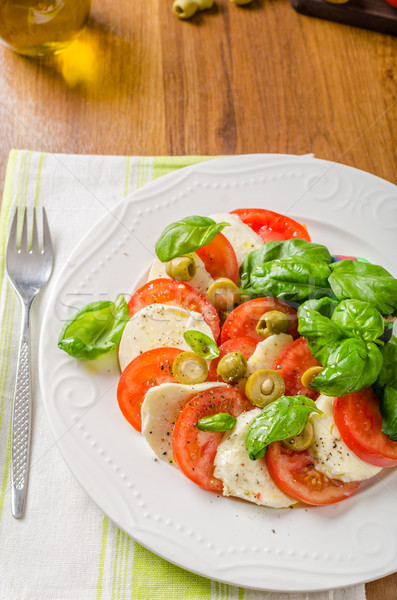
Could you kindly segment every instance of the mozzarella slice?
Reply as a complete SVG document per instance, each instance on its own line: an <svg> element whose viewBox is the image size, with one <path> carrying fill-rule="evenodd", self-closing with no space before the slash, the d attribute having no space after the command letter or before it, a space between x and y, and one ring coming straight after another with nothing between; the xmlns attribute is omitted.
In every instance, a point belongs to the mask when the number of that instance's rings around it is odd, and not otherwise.
<svg viewBox="0 0 397 600"><path fill-rule="evenodd" d="M272 369L276 361L286 347L290 345L293 341L292 335L281 333L279 334L275 334L259 342L254 352L248 360L247 363L247 369L245 377L239 381L238 385L240 389L244 390L247 379L251 375L256 371L262 369Z"/></svg>
<svg viewBox="0 0 397 600"><path fill-rule="evenodd" d="M194 278L186 282L189 285L196 289L201 293L205 294L214 281L214 280L205 268L204 262L201 259L196 253L186 254L192 258L196 267L196 272ZM169 276L166 272L166 263L161 262L157 257L152 264L149 274L148 281L159 278L169 278Z"/></svg>
<svg viewBox="0 0 397 600"><path fill-rule="evenodd" d="M325 414L321 415L313 413L311 419L313 424L315 440L310 448L310 452L315 462L315 468L329 477L339 479L344 482L359 481L370 478L380 472L381 468L370 464L362 460L349 449L342 439L333 418L333 398L325 395L321 395L316 402L317 407Z"/></svg>
<svg viewBox="0 0 397 600"><path fill-rule="evenodd" d="M162 460L173 463L172 444L172 435L175 422L180 412L191 398L198 393L216 387L229 387L224 383L204 382L204 383L192 385L186 385L175 383L165 383L151 388L147 392L141 409L142 421L142 433L153 450L156 455Z"/></svg>
<svg viewBox="0 0 397 600"><path fill-rule="evenodd" d="M138 355L153 348L164 347L173 347L188 351L191 350L184 339L183 333L188 330L200 331L213 339L213 335L210 327L204 320L201 314L194 311L189 311L179 307L159 304L153 304L143 308L132 317L125 327L119 346L119 362L122 371Z"/></svg>
<svg viewBox="0 0 397 600"><path fill-rule="evenodd" d="M214 475L223 482L223 496L235 496L252 502L256 504L276 508L284 508L289 507L297 502L280 491L269 475L264 457L254 461L249 458L245 443L246 434L250 423L262 410L255 409L241 414L237 419L236 427L226 434L219 445L215 459Z"/></svg>
<svg viewBox="0 0 397 600"><path fill-rule="evenodd" d="M226 222L230 224L230 226L226 226L222 231L222 233L228 240L234 249L239 267L247 255L252 251L261 247L264 243L261 237L254 232L251 228L242 221L238 215L227 213L220 213L209 216L218 223L222 222Z"/></svg>

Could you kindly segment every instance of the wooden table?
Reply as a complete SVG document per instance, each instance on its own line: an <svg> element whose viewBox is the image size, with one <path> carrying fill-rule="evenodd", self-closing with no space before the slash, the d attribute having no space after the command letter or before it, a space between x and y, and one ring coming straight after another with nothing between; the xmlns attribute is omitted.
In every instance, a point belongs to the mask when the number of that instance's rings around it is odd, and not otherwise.
<svg viewBox="0 0 397 600"><path fill-rule="evenodd" d="M238 7L225 0L217 0L214 9L197 14L190 22L181 22L172 14L172 0L146 0L138 3L127 0L94 0L89 28L66 54L45 63L18 57L6 48L0 47L0 183L2 187L8 153L11 147L58 152L145 155L268 153L313 153L318 157L351 165L397 183L396 133L397 129L397 38L296 14L287 0L255 0L250 6ZM396 600L397 574L367 585L368 600Z"/></svg>

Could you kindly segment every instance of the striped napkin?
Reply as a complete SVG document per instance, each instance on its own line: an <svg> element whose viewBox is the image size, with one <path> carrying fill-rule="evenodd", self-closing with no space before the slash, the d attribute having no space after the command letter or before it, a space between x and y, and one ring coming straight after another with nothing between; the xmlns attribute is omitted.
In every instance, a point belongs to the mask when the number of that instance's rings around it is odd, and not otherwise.
<svg viewBox="0 0 397 600"><path fill-rule="evenodd" d="M121 157L54 155L24 151L12 151L9 158L0 221L0 327L0 600L246 600L365 600L364 585L329 592L285 594L247 590L209 580L184 570L151 553L121 531L97 508L74 479L63 461L48 425L37 381L37 349L40 324L46 303L59 271L82 236L124 197L155 178L210 157ZM20 305L4 272L5 251L10 221L15 207L46 206L53 239L55 259L54 272L50 282L34 302L32 313L32 366L34 399L30 478L25 518L17 521L11 517L9 484L11 431L11 409L20 322Z"/></svg>

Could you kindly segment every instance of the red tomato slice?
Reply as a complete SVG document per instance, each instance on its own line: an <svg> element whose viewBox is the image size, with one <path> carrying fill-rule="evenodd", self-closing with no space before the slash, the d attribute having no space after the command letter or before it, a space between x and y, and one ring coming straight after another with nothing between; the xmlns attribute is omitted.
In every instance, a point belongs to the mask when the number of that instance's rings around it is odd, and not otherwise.
<svg viewBox="0 0 397 600"><path fill-rule="evenodd" d="M316 470L309 452L305 451L298 452L289 449L279 442L273 442L268 447L265 455L267 467L270 475L278 487L286 494L295 499L310 505L322 505L334 503L344 500L353 494L359 486L359 482L352 482L346 483L336 479L331 479Z"/></svg>
<svg viewBox="0 0 397 600"><path fill-rule="evenodd" d="M243 412L254 408L242 392L234 388L214 388L198 394L191 399L182 410L175 424L173 435L173 456L178 466L187 477L202 488L213 491L221 492L223 488L222 482L214 476L214 461L218 446L223 436L223 432L200 431L196 426L197 421L202 417L209 416L224 412L237 416Z"/></svg>
<svg viewBox="0 0 397 600"><path fill-rule="evenodd" d="M282 311L288 316L290 323L287 333L291 335L296 339L299 335L297 329L298 321L296 311L284 302L273 297L265 297L250 300L240 305L231 312L223 326L221 336L221 342L223 343L232 338L249 336L258 341L264 341L263 337L256 333L255 329L259 320L264 313L269 311L276 310Z"/></svg>
<svg viewBox="0 0 397 600"><path fill-rule="evenodd" d="M261 209L236 209L231 213L238 215L242 221L251 227L254 231L260 235L265 242L277 239L284 239L299 238L310 242L311 240L305 225L299 223L291 218L269 210ZM279 235L283 237L273 237Z"/></svg>
<svg viewBox="0 0 397 600"><path fill-rule="evenodd" d="M233 352L238 352L242 353L247 361L254 352L258 342L250 337L247 336L243 337L237 337L226 341L219 347L220 353L218 358L211 360L207 381L216 381L223 382L222 378L217 374L216 369L221 358L227 354Z"/></svg>
<svg viewBox="0 0 397 600"><path fill-rule="evenodd" d="M232 246L225 236L221 233L218 233L212 241L208 245L196 250L196 253L204 263L206 269L211 276L215 279L222 277L230 279L235 283L239 274L237 260L235 252Z"/></svg>
<svg viewBox="0 0 397 600"><path fill-rule="evenodd" d="M130 362L123 372L120 378L117 391L117 397L120 409L126 419L137 431L141 431L141 407L146 393L150 388L163 383L176 381L172 374L172 365L175 357L183 351L175 348L164 347L162 348L156 348L143 353Z"/></svg>
<svg viewBox="0 0 397 600"><path fill-rule="evenodd" d="M393 441L381 431L382 427L382 420L379 409L379 402L371 387L353 394L342 397L335 398L333 405L334 419L341 436L346 445L363 460L371 464L383 467L392 467L397 466L397 442Z"/></svg>
<svg viewBox="0 0 397 600"><path fill-rule="evenodd" d="M220 324L218 315L216 310L211 303L207 300L205 296L186 283L177 281L169 278L160 278L148 282L136 291L131 298L128 304L129 312L131 317L137 312L146 306L156 303L178 306L190 311L195 311L201 313L206 322L212 330L215 341L219 340Z"/></svg>
<svg viewBox="0 0 397 600"><path fill-rule="evenodd" d="M285 395L294 395L301 394L315 400L319 397L319 393L312 389L306 387L301 383L301 378L305 371L314 366L321 366L311 353L306 339L300 337L288 346L282 353L277 360L273 368L281 373L285 383Z"/></svg>

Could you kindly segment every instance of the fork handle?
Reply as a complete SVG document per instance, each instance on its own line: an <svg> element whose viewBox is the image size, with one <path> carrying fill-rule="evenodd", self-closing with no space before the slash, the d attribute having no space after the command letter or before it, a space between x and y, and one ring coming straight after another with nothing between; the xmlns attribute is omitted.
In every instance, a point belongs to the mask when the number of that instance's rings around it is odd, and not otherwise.
<svg viewBox="0 0 397 600"><path fill-rule="evenodd" d="M31 299L27 304L23 303L23 316L14 395L12 421L11 471L11 503L12 513L15 518L23 517L27 489L31 422L31 389L30 366L30 345L29 318Z"/></svg>

